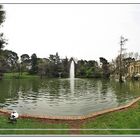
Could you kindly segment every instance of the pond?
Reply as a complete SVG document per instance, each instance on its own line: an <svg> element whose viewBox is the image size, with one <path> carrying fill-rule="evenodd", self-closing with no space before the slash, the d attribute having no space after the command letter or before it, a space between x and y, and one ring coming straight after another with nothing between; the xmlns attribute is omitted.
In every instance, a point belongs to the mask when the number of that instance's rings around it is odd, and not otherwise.
<svg viewBox="0 0 140 140"><path fill-rule="evenodd" d="M2 80L0 82L0 108L8 110L16 110L19 114L42 115L56 116L79 115L85 115L90 113L123 105L129 102L140 95L140 82L126 82L122 84L114 81L101 80L93 79L84 79L76 78L72 80L68 79L46 79L42 80L36 79L16 79L12 80L8 79Z"/></svg>

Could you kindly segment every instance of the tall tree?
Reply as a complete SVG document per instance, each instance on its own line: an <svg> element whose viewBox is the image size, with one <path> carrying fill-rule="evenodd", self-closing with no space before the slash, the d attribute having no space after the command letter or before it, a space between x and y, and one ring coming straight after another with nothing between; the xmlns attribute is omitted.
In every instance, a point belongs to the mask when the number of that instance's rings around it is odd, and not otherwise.
<svg viewBox="0 0 140 140"><path fill-rule="evenodd" d="M79 77L86 77L86 64L87 62L83 60L78 60L76 67L76 76Z"/></svg>
<svg viewBox="0 0 140 140"><path fill-rule="evenodd" d="M28 63L30 58L28 54L23 54L19 57L21 57L21 62L26 63Z"/></svg>
<svg viewBox="0 0 140 140"><path fill-rule="evenodd" d="M109 64L107 60L105 58L101 57L100 56L100 61L102 64L102 65L103 78L109 78L110 77L110 73Z"/></svg>
<svg viewBox="0 0 140 140"><path fill-rule="evenodd" d="M5 18L5 10L4 12L3 7L4 6L0 5L0 25L4 22Z"/></svg>
<svg viewBox="0 0 140 140"><path fill-rule="evenodd" d="M3 7L4 6L0 5L0 28L2 24L5 20L5 10L4 12ZM3 33L0 33L0 50L3 48L5 43L6 43L4 38L3 37Z"/></svg>
<svg viewBox="0 0 140 140"><path fill-rule="evenodd" d="M123 82L122 75L122 59L123 51L126 49L124 48L123 47L126 41L128 41L128 39L125 39L122 35L120 38L120 64L119 77L119 82L122 83Z"/></svg>
<svg viewBox="0 0 140 140"><path fill-rule="evenodd" d="M67 57L63 59L62 60L62 75L60 76L64 77L67 77L68 79L69 75L69 61Z"/></svg>
<svg viewBox="0 0 140 140"><path fill-rule="evenodd" d="M45 76L48 71L47 67L48 69L48 59L45 58L41 59L43 58L39 58L38 61L38 75L39 73L41 80L43 77L44 76Z"/></svg>
<svg viewBox="0 0 140 140"><path fill-rule="evenodd" d="M62 63L60 62L60 58L57 52L56 55L52 55L52 53L49 58L50 63L49 64L49 71L48 69L49 73L49 76L52 77L59 77L59 73L61 73L62 69Z"/></svg>
<svg viewBox="0 0 140 140"><path fill-rule="evenodd" d="M22 74L23 71L27 71L27 66L29 66L30 60L30 56L27 54L22 54L20 57L21 62L20 65L20 73Z"/></svg>
<svg viewBox="0 0 140 140"><path fill-rule="evenodd" d="M38 72L38 67L37 64L38 66L37 62L38 58L37 60L37 55L35 53L31 55L31 65L30 74L37 74Z"/></svg>
<svg viewBox="0 0 140 140"><path fill-rule="evenodd" d="M0 33L0 79L2 79L4 70L3 67L4 63L2 62L4 62L3 51L4 50L2 50L4 46L6 43L5 39L3 37L3 33ZM5 10L4 12L3 7L4 6L0 5L0 28L5 19Z"/></svg>
<svg viewBox="0 0 140 140"><path fill-rule="evenodd" d="M9 66L10 67L12 72L15 73L13 72L17 71L18 67L18 61L19 57L18 57L17 53L10 50L4 50L4 55L7 66L8 64Z"/></svg>

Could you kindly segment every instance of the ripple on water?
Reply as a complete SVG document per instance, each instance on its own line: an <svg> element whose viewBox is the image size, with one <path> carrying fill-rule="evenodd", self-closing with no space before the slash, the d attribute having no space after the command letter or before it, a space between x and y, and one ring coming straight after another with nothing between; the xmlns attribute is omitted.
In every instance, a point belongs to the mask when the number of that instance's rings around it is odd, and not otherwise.
<svg viewBox="0 0 140 140"><path fill-rule="evenodd" d="M5 92L2 96L2 100L1 98L0 107L2 107L21 110L19 111L24 112L31 114L40 114L40 115L45 113L51 115L49 114L58 115L82 115L101 110L113 107L116 107L127 103L136 97L140 96L140 85L138 89L138 86L132 89L132 83L127 82L124 86L123 84L121 88L119 84L113 82L91 79L76 79L74 80L75 84L71 84L69 79L50 79L52 80L47 79L40 83L36 80L26 80L20 81L20 91L18 91L18 95L19 96L15 95L15 89L19 89L19 84L16 88L16 83L13 83L11 87L11 94L9 98L9 93L7 96L8 90L7 85L6 83L7 92ZM4 86L0 85L0 92L2 87ZM136 83L133 83L133 87L134 85ZM11 81L14 82L16 81Z"/></svg>

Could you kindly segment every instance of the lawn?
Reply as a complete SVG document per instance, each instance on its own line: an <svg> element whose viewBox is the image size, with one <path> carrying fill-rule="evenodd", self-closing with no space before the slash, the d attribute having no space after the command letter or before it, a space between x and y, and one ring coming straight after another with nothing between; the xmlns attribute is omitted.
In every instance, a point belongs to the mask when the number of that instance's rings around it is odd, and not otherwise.
<svg viewBox="0 0 140 140"><path fill-rule="evenodd" d="M52 123L52 124L39 120L25 118L23 119L24 118L19 118L16 124L10 123L9 124L8 116L2 115L0 115L0 135L3 134L7 134L5 135L10 134L10 135L13 134L28 134L32 135L49 134L68 134L68 130L44 130L47 129L59 129L63 128L64 129L68 129L69 127L68 125L63 123L64 124L56 124ZM24 129L26 130L23 130ZM33 129L35 130L32 130ZM40 130L37 130L38 129Z"/></svg>
<svg viewBox="0 0 140 140"><path fill-rule="evenodd" d="M106 114L103 115L95 118L91 120L87 120L89 121L85 123L81 126L81 128L86 129L99 129L97 130L83 130L79 133L84 134L89 134L108 135L116 134L117 135L124 134L131 135L136 134L140 135L140 100L135 106L131 107L128 109L123 110ZM107 129L105 130L98 130L100 129ZM118 129L118 130L116 130L114 129ZM119 130L119 129L123 129L121 130ZM138 130L133 130L136 129ZM111 130L112 128L113 130Z"/></svg>
<svg viewBox="0 0 140 140"><path fill-rule="evenodd" d="M14 79L12 78L21 79L28 79L35 78L39 78L39 76L37 75L31 75L26 72L23 72L22 75L19 76L19 73L15 72L17 73L4 73L4 79Z"/></svg>

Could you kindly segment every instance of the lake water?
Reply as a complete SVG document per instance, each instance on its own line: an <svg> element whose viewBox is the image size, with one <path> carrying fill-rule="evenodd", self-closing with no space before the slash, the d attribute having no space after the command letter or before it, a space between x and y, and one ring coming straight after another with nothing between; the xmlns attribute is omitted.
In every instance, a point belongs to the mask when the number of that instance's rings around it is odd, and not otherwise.
<svg viewBox="0 0 140 140"><path fill-rule="evenodd" d="M99 80L93 79L75 79L71 81L70 79L48 79L44 80L34 79L24 79L20 80L16 79L12 80L6 79L8 80L0 80L0 108L11 110L16 110L19 114L42 115L58 116L75 115L85 115L93 112L102 110L119 106L125 104L129 102L140 95L140 82L126 82L122 84L114 81Z"/></svg>

